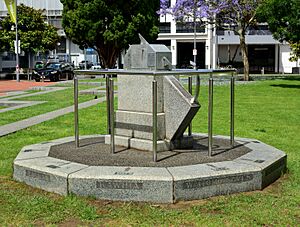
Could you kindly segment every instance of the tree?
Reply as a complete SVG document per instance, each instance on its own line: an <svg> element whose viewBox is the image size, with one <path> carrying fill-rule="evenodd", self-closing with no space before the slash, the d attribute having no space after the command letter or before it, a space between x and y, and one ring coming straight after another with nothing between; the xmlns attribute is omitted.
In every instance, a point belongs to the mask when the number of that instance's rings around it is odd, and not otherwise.
<svg viewBox="0 0 300 227"><path fill-rule="evenodd" d="M219 12L219 16L217 18L217 25L223 27L224 29L231 30L237 33L239 37L240 43L240 47L242 54L244 69L244 80L247 81L249 80L249 68L248 51L246 41L246 33L250 26L256 26L257 20L257 10L259 6L263 0L223 0L223 2L226 6Z"/></svg>
<svg viewBox="0 0 300 227"><path fill-rule="evenodd" d="M163 14L170 13L175 16L175 19L182 18L186 18L187 20L192 17L194 17L194 21L204 21L208 23L216 23L218 27L219 25L226 29L235 31L239 36L240 42L240 46L242 54L244 67L244 80L249 80L249 67L248 54L247 47L245 39L246 32L250 25L254 25L256 21L256 11L259 5L262 0L213 0L209 1L203 0L178 0L174 6L168 7L167 4L168 0L161 0L161 9L160 13Z"/></svg>
<svg viewBox="0 0 300 227"><path fill-rule="evenodd" d="M37 10L31 7L26 6L22 4L17 7L18 23L18 34L20 41L20 48L26 53L30 56L32 53L36 53L39 51L43 52L47 50L51 50L54 49L59 39L56 28L51 25L46 24L44 18L43 14L43 10ZM2 27L2 30L0 34L1 46L3 50L11 51L14 50L15 33L14 29L15 25L14 24L9 16L6 16L0 23L0 27Z"/></svg>
<svg viewBox="0 0 300 227"><path fill-rule="evenodd" d="M64 7L63 10L63 26L67 36L69 38L83 49L84 48L90 47L96 50L100 58L100 63L103 68L113 68L121 51L127 48L132 43L138 42L138 33L141 33L144 37L150 41L156 39L158 32L158 20L155 13L159 8L159 0L150 1L144 0L126 0L128 1L120 0L113 1L109 0L60 0Z"/></svg>
<svg viewBox="0 0 300 227"><path fill-rule="evenodd" d="M298 64L298 60L300 57L300 0L266 0L259 8L258 13L260 21L265 21L268 23L270 31L272 32L274 38L281 42L285 41L289 43L292 51L290 61L296 61Z"/></svg>
<svg viewBox="0 0 300 227"><path fill-rule="evenodd" d="M260 6L258 11L259 19L268 23L270 31L271 31L275 39L279 40L281 42L285 41L293 43L296 43L300 41L300 0L265 0Z"/></svg>

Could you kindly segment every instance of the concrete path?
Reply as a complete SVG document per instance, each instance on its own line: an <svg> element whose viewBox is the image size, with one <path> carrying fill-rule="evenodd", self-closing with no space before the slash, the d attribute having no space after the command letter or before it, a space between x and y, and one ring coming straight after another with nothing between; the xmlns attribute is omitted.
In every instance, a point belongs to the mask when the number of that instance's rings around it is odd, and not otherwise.
<svg viewBox="0 0 300 227"><path fill-rule="evenodd" d="M0 127L0 137L17 131L40 123L45 121L50 120L55 118L69 113L74 112L74 106L70 106L68 107L50 112L36 116L26 119L9 124L1 126ZM81 109L89 107L102 102L106 100L106 97L102 97L98 99L95 99L82 103L79 104L79 109Z"/></svg>

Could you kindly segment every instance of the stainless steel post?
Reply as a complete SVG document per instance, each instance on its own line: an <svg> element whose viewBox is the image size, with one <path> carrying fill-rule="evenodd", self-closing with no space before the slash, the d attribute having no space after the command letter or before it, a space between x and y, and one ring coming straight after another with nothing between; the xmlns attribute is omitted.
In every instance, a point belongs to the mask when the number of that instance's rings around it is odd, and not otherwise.
<svg viewBox="0 0 300 227"><path fill-rule="evenodd" d="M106 75L106 99L107 115L107 134L110 134L110 128L111 130L110 123L110 101L109 97L110 91L109 86L110 88L109 81L109 77L106 73L105 77Z"/></svg>
<svg viewBox="0 0 300 227"><path fill-rule="evenodd" d="M19 82L20 82L20 73L19 56L19 46L20 42L19 44L18 29L18 14L16 9L16 16L15 14L16 19L15 28L16 34L15 32L16 42L15 46L16 54L16 81ZM18 0L15 0L15 7L19 6L18 5Z"/></svg>
<svg viewBox="0 0 300 227"><path fill-rule="evenodd" d="M234 145L234 109L235 93L234 94L235 86L235 80L234 75L232 72L231 81L231 104L230 111L231 115L230 122L231 123L230 126L230 141L232 148Z"/></svg>
<svg viewBox="0 0 300 227"><path fill-rule="evenodd" d="M156 162L157 160L157 81L154 80L152 83L152 104L153 109L152 107L153 127L153 161Z"/></svg>
<svg viewBox="0 0 300 227"><path fill-rule="evenodd" d="M75 143L77 149L79 146L79 125L78 108L78 79L76 74L74 77L74 120L75 136Z"/></svg>
<svg viewBox="0 0 300 227"><path fill-rule="evenodd" d="M208 155L211 156L212 156L212 130L213 112L213 78L211 73L209 80L209 92L208 115Z"/></svg>
<svg viewBox="0 0 300 227"><path fill-rule="evenodd" d="M188 79L188 90L191 95L192 95L192 76L189 76ZM192 134L192 121L189 125L188 130L188 136L191 136Z"/></svg>
<svg viewBox="0 0 300 227"><path fill-rule="evenodd" d="M109 91L110 109L110 123L111 131L110 136L111 134L111 153L114 154L115 152L115 132L114 111L114 82L112 78L110 78L109 83Z"/></svg>

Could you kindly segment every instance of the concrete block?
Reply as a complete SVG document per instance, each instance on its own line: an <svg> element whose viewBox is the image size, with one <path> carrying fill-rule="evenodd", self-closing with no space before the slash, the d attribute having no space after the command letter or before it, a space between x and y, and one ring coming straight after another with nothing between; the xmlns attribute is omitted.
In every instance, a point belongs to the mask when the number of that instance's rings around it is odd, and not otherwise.
<svg viewBox="0 0 300 227"><path fill-rule="evenodd" d="M237 163L231 161L223 162L177 167L171 167L167 168L172 175L174 180L174 193L175 201L199 199L205 198L213 196L230 194L239 192L250 191L260 189L261 181L261 173L259 168L245 164Z"/></svg>
<svg viewBox="0 0 300 227"><path fill-rule="evenodd" d="M95 196L95 198L122 201L141 201L163 203L173 203L173 198L172 191L173 187L172 182L172 178L168 171L164 168L118 167L110 167L106 166L98 167L93 166L70 175L69 180L69 189L71 193L83 196Z"/></svg>
<svg viewBox="0 0 300 227"><path fill-rule="evenodd" d="M85 168L88 166L76 163L71 163L67 161L59 160L54 158L48 157L42 157L44 158L39 158L23 160L14 160L14 171L13 175L14 179L27 184L31 186L45 190L50 192L54 192L63 195L68 195L68 176L69 174Z"/></svg>

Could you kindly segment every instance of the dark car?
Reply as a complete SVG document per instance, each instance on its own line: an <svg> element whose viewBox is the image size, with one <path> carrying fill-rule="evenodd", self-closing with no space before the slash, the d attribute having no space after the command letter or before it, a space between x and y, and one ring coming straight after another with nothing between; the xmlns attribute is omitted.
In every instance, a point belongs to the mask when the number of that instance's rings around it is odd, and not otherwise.
<svg viewBox="0 0 300 227"><path fill-rule="evenodd" d="M82 60L79 64L79 68L81 69L85 69L85 63L86 65L86 69L90 69L93 65L93 63L92 62L83 60L83 62Z"/></svg>
<svg viewBox="0 0 300 227"><path fill-rule="evenodd" d="M74 70L73 66L69 63L65 63L49 62L51 63L47 63L43 68L37 68L33 70L32 77L33 79L38 82L43 79L45 80L56 81L63 79L65 80L72 79L74 78L74 74L73 70Z"/></svg>

